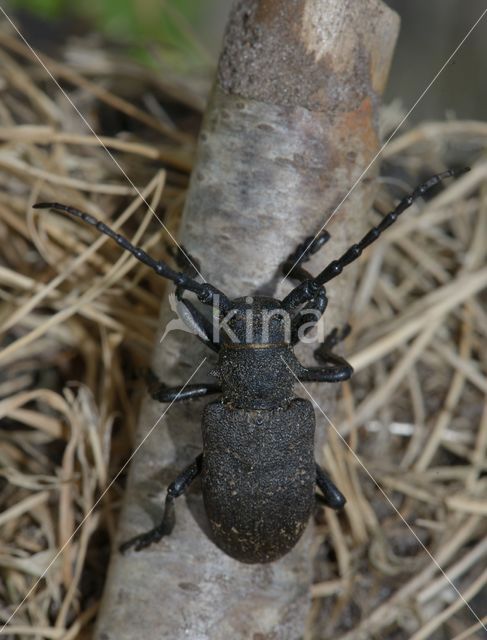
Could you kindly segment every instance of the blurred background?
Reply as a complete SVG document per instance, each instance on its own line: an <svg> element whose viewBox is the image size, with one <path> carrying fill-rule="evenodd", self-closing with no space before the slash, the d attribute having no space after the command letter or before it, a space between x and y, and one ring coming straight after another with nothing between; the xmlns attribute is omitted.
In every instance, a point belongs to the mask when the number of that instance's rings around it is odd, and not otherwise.
<svg viewBox="0 0 487 640"><path fill-rule="evenodd" d="M59 40L96 30L115 44L131 46L135 57L153 67L162 56L169 64L178 66L180 70L212 69L219 51L222 34L232 0L206 0L202 3L191 0L100 0L95 3L88 2L74 3L67 0L10 0L10 8L34 42L44 47L55 47ZM457 0L385 0L387 4L401 15L402 27L385 102L398 98L406 111L412 106L446 60L465 36L485 9L485 0L471 0L464 2ZM487 22L483 19L469 37L455 58L414 111L410 122L448 118L485 119L487 107Z"/></svg>

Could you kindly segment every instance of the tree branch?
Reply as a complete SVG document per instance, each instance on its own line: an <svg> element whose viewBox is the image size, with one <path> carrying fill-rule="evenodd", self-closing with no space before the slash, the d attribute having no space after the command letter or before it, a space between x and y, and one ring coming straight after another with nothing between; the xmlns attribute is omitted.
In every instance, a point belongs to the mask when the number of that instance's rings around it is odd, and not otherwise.
<svg viewBox="0 0 487 640"><path fill-rule="evenodd" d="M207 109L185 209L180 238L185 247L200 261L205 278L231 296L272 291L280 282L279 265L303 239L319 230L378 150L378 109L398 30L398 17L378 0L286 0L239 0L233 8L223 45L217 79ZM312 577L311 524L296 549L280 561L264 566L246 566L224 555L207 537L207 528L198 486L176 502L176 526L172 535L145 550L123 556L114 550L96 636L97 640L162 639L302 638L310 602L309 589ZM205 400L173 405L133 460L120 527L120 541L149 529L160 517L166 487L201 450L200 421ZM208 381L214 355L185 333L174 332L155 348L154 368L166 384L184 384L204 357L208 358L191 382ZM309 267L313 271L338 255L363 232L365 214L372 202L374 187L368 173L326 227L332 233L333 239ZM353 269L330 287L331 302L325 318L330 327L344 323L353 288ZM164 412L165 406L147 400L140 417L139 438L143 437ZM332 401L336 389L323 385L311 392L326 404ZM171 314L165 302L161 314L161 328L165 326ZM278 287L283 296L290 288L289 282ZM323 445L324 434L319 432L316 441Z"/></svg>

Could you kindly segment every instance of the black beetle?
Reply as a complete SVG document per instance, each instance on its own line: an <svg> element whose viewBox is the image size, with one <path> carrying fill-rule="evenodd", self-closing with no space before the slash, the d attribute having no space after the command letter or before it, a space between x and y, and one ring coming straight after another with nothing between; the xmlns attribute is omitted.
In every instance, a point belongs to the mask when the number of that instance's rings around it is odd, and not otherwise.
<svg viewBox="0 0 487 640"><path fill-rule="evenodd" d="M353 370L346 360L332 352L333 347L348 334L348 328L339 332L335 329L314 352L320 366L308 368L300 364L292 349L319 320L327 306L325 284L340 274L345 266L351 263L418 198L445 178L462 174L466 169L446 171L431 178L406 197L356 244L352 245L340 258L331 262L314 278L301 265L330 239L326 231L304 241L283 265L283 272L300 283L281 301L263 296L231 300L211 284L198 282L188 273L174 271L165 262L155 260L95 218L74 208L56 203L39 203L34 208L50 208L76 216L109 236L157 273L176 283L176 294L197 327L200 339L220 355L215 373L219 382L172 388L152 380L151 396L163 403L220 393L220 398L206 406L202 419L203 451L168 487L162 521L155 528L124 543L121 550L134 546L137 551L171 533L175 523L174 502L198 475L202 476L203 498L215 543L229 555L246 563L263 563L275 560L292 549L304 531L314 507L316 486L322 491L321 500L326 506L339 510L345 505L345 498L314 459L314 409L308 400L292 397L296 381L338 382L349 378ZM216 340L211 322L183 295L185 291L194 292L202 303L215 307L222 331Z"/></svg>

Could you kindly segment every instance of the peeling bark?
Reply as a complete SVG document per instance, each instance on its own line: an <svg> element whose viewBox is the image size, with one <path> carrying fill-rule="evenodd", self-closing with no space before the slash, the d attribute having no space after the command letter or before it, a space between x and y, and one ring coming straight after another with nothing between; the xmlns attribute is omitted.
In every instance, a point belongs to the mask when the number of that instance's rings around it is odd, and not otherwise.
<svg viewBox="0 0 487 640"><path fill-rule="evenodd" d="M233 8L225 38L216 82L206 111L179 239L200 262L204 277L233 297L257 292L270 293L278 286L280 296L290 289L289 281L280 287L279 265L305 237L319 230L374 156L378 147L377 114L398 30L398 17L378 0L286 0L239 0ZM207 537L208 531L197 481L187 496L176 501L177 524L171 536L145 550L122 556L114 550L96 636L97 640L221 639L238 638L293 640L302 637L310 603L309 588L312 577L312 523L295 549L282 560L266 566L246 566L224 555ZM200 419L204 400L174 404L133 460L120 527L120 541L151 528L160 517L166 487L179 471L196 457L201 448ZM156 346L153 365L161 379L168 384L184 384L206 355L207 359L191 382L207 380L215 357L187 334L174 332ZM365 214L373 199L373 183L369 172L326 227L334 238L311 264L311 271L337 256L363 232ZM325 317L329 329L344 323L353 290L353 269L329 286L331 301ZM142 411L138 435L141 440L166 408L147 400ZM313 395L329 408L336 389L322 385L310 388ZM161 314L162 330L171 316L165 302ZM316 445L323 445L324 431L318 420Z"/></svg>

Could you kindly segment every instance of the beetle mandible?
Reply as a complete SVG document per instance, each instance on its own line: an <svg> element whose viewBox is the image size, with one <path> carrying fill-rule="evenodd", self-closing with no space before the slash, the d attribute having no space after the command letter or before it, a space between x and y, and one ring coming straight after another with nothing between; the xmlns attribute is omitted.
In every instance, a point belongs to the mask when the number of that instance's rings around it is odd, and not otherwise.
<svg viewBox="0 0 487 640"><path fill-rule="evenodd" d="M300 283L282 300L260 296L231 299L211 284L199 282L183 271L175 271L164 262L155 260L97 219L72 207L56 203L38 203L34 208L50 208L77 217L112 238L122 247L161 276L176 283L176 295L199 329L197 337L218 354L217 383L186 385L172 389L161 383L152 385L151 396L162 403L216 394L220 397L206 406L202 418L203 452L168 486L161 523L151 530L122 544L121 550L144 548L172 532L175 522L174 500L182 495L196 477L201 475L204 504L215 543L227 554L245 563L266 563L280 558L295 546L310 519L316 499L315 487L323 494L318 496L325 505L336 510L342 509L346 500L327 474L314 460L314 411L310 401L292 396L295 381L337 382L349 379L353 371L351 365L332 350L347 334L347 329L339 332L335 329L313 353L321 366L303 367L292 351L310 328L309 313L313 314L313 324L317 323L327 308L326 284L341 273L344 267L356 260L414 201L445 178L460 175L469 169L465 168L438 173L418 187L339 258L329 263L317 276L312 276L302 265L326 243L330 236L326 231L304 241L283 264L283 272ZM222 334L215 341L210 321L183 294L187 291L195 293L202 304L216 306L218 318L228 317ZM249 317L253 330L249 332Z"/></svg>

